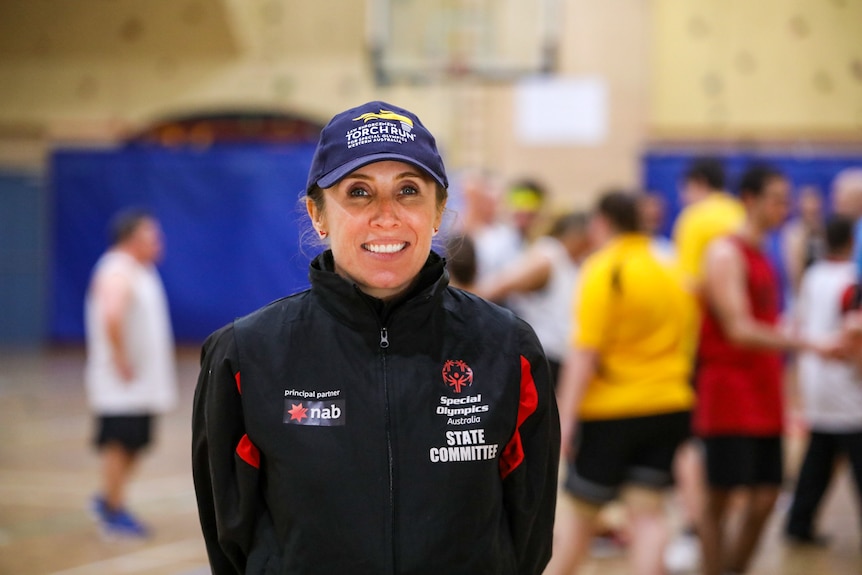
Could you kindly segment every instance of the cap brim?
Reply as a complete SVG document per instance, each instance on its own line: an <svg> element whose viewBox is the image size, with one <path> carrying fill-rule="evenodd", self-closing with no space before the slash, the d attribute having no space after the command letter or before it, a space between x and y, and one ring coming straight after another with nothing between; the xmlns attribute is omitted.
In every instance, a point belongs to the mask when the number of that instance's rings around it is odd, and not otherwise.
<svg viewBox="0 0 862 575"><path fill-rule="evenodd" d="M445 181L426 165L408 156L392 153L380 153L356 158L331 171L317 180L316 185L322 189L329 188L354 171L368 164L389 160L404 162L420 168L433 178L440 185L445 188L449 187Z"/></svg>

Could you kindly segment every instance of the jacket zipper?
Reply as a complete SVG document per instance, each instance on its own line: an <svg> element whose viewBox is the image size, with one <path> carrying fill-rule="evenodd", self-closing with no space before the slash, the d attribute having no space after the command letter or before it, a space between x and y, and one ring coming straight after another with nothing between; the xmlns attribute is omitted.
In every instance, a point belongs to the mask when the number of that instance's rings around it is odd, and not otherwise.
<svg viewBox="0 0 862 575"><path fill-rule="evenodd" d="M387 358L386 351L389 346L388 331L387 327L381 327L380 332L380 340L379 344L381 351L381 359L383 371L384 402L385 404L385 426L387 447L388 463L389 496L390 516L390 522L391 528L390 533L392 557L391 572L396 573L396 517L394 487L394 459L391 434L391 422L390 405L387 372Z"/></svg>

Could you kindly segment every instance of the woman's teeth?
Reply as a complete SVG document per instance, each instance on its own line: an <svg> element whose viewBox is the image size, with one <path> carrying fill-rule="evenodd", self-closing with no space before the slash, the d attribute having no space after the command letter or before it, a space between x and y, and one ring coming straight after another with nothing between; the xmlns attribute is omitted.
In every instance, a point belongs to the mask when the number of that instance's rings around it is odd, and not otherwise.
<svg viewBox="0 0 862 575"><path fill-rule="evenodd" d="M363 248L374 253L395 253L402 250L406 245L406 243L399 243L395 244L363 244Z"/></svg>

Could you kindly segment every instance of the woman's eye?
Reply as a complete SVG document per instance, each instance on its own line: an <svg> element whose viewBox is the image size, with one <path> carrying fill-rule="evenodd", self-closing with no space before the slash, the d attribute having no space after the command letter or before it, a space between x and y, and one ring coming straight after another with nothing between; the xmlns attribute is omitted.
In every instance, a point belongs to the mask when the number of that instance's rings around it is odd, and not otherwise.
<svg viewBox="0 0 862 575"><path fill-rule="evenodd" d="M402 188L401 193L405 195L414 195L418 194L418 190L415 187L411 186L406 186Z"/></svg>
<svg viewBox="0 0 862 575"><path fill-rule="evenodd" d="M368 191L362 188L356 187L357 188L353 188L348 192L349 196L354 197L362 197L370 195L366 192Z"/></svg>

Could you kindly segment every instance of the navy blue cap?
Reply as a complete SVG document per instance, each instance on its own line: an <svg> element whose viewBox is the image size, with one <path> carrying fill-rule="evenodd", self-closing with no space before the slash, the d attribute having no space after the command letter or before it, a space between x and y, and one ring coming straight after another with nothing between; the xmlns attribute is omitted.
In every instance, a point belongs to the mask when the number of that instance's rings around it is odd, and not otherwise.
<svg viewBox="0 0 862 575"><path fill-rule="evenodd" d="M380 101L373 101L337 114L321 131L320 138L308 175L306 193L314 187L328 188L360 167L379 161L392 160L406 162L422 169L444 188L448 188L448 179L433 136L424 126L416 115L402 108Z"/></svg>

